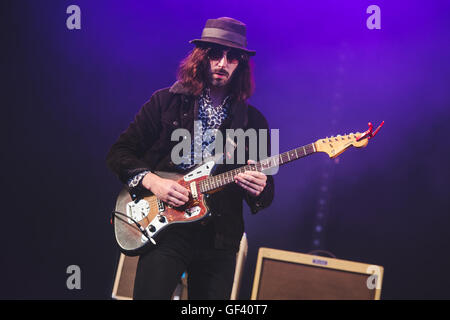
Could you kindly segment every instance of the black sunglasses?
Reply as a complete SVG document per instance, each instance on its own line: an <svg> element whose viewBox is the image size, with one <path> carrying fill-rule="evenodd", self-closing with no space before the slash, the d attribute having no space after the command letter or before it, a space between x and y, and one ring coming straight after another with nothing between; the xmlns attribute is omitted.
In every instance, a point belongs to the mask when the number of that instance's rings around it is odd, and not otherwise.
<svg viewBox="0 0 450 320"><path fill-rule="evenodd" d="M229 50L226 55L227 61L229 63L233 64L238 62L242 60L243 56L244 55L237 50L231 49L230 49ZM216 61L221 60L224 55L224 52L228 49L216 48L211 48L208 52L208 56L210 60Z"/></svg>

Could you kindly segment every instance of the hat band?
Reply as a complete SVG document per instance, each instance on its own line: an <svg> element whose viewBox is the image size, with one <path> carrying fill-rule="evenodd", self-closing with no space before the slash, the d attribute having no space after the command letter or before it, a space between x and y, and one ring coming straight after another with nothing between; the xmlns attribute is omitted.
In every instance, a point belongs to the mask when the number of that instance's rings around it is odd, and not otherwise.
<svg viewBox="0 0 450 320"><path fill-rule="evenodd" d="M219 38L221 39L230 41L235 43L243 47L247 46L246 45L246 40L245 36L243 36L237 33L217 28L204 28L202 34L202 38L206 37L215 38Z"/></svg>

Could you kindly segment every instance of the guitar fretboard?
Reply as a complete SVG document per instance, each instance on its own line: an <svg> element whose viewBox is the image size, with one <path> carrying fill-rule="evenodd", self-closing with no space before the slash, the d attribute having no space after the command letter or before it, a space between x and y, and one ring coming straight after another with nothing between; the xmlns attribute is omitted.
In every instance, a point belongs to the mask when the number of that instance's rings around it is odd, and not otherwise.
<svg viewBox="0 0 450 320"><path fill-rule="evenodd" d="M209 177L199 182L199 188L202 193L212 191L234 182L234 177L238 174L247 171L257 171L261 172L287 163L304 157L316 152L314 145L314 142L305 146L294 149L275 156L270 157L251 165L246 165L226 172L218 175Z"/></svg>

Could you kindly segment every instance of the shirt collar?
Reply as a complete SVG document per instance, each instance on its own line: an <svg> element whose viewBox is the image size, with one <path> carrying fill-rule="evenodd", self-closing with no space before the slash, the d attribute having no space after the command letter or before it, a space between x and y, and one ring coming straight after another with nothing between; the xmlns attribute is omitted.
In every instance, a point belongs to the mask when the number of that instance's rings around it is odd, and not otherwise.
<svg viewBox="0 0 450 320"><path fill-rule="evenodd" d="M212 101L210 95L210 88L208 87L206 87L203 91L201 95L200 94L200 99L203 99L207 105L212 105ZM227 105L228 102L230 98L230 95L226 96L218 108L222 108Z"/></svg>

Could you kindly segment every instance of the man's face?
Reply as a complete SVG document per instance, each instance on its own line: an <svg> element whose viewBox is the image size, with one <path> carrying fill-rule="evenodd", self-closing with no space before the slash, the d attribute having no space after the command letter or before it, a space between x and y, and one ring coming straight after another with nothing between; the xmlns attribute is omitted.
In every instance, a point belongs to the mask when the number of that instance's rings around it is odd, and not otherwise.
<svg viewBox="0 0 450 320"><path fill-rule="evenodd" d="M227 47L217 46L210 49L208 54L210 65L210 82L212 86L221 87L227 85L230 81L234 72L239 64L241 54L238 50Z"/></svg>

